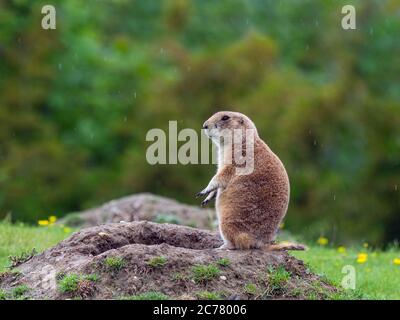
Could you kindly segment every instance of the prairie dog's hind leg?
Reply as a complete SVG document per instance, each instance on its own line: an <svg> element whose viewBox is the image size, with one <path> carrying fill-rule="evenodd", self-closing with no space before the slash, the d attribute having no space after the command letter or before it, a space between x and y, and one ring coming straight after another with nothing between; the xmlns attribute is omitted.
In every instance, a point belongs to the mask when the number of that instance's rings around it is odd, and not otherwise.
<svg viewBox="0 0 400 320"><path fill-rule="evenodd" d="M234 250L236 249L234 245L230 242L226 240L224 240L224 244L217 248L215 249L218 250Z"/></svg>

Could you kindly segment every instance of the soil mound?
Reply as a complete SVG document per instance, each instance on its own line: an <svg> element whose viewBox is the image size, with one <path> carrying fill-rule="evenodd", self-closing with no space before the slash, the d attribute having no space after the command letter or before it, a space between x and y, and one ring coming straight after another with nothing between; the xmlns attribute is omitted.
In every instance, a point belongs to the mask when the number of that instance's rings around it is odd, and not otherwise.
<svg viewBox="0 0 400 320"><path fill-rule="evenodd" d="M74 227L84 227L95 226L108 223L124 221L128 222L145 220L160 223L170 223L195 227L202 229L214 229L215 219L215 214L213 209L203 209L198 207L180 203L174 200L164 197L158 196L148 193L141 193L108 202L99 207L80 212L72 213L63 218L58 222Z"/></svg>
<svg viewBox="0 0 400 320"><path fill-rule="evenodd" d="M301 261L284 252L267 252L260 250L234 251L216 250L223 243L217 233L171 224L159 224L146 221L108 224L80 230L54 247L32 257L12 270L0 275L0 289L10 298L53 299L277 299L326 298L335 293L336 289L308 270Z"/></svg>

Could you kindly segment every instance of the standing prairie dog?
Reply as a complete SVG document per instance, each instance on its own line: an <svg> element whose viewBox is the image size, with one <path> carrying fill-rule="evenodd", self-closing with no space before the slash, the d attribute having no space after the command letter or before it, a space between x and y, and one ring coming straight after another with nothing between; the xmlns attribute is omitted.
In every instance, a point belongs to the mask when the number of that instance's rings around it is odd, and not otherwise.
<svg viewBox="0 0 400 320"><path fill-rule="evenodd" d="M219 231L225 243L219 249L245 249L260 248L266 250L305 250L303 245L286 243L278 244L274 243L277 232L288 208L290 192L289 180L285 169L281 161L259 137L254 123L246 116L237 112L223 111L213 115L203 125L206 135L215 143L218 149L218 169L216 174L211 180L206 188L196 195L206 197L202 204L203 205L216 197L216 209L219 222Z"/></svg>

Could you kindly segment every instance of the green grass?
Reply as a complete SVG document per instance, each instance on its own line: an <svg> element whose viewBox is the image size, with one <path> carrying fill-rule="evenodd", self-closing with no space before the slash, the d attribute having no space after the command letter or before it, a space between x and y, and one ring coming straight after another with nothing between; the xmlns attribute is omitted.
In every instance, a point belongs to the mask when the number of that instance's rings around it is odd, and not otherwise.
<svg viewBox="0 0 400 320"><path fill-rule="evenodd" d="M197 292L196 295L200 300L221 300L221 295L219 293L206 291L199 291L201 292Z"/></svg>
<svg viewBox="0 0 400 320"><path fill-rule="evenodd" d="M196 265L192 267L192 272L193 280L198 283L199 282L203 282L211 280L215 278L220 274L220 270L217 266L213 264L208 264L210 265Z"/></svg>
<svg viewBox="0 0 400 320"><path fill-rule="evenodd" d="M257 286L253 283L248 283L246 284L245 284L244 288L244 292L247 294L252 295L256 295L258 291L258 290Z"/></svg>
<svg viewBox="0 0 400 320"><path fill-rule="evenodd" d="M8 257L9 261L10 262L8 267L11 268L17 267L19 265L29 260L34 256L38 253L37 252L35 248L34 249L26 251L14 256L10 256Z"/></svg>
<svg viewBox="0 0 400 320"><path fill-rule="evenodd" d="M69 275L65 275L62 279L59 280L58 285L59 291L63 293L71 293L77 291L79 284L79 283L81 279L79 275L77 274L67 274Z"/></svg>
<svg viewBox="0 0 400 320"><path fill-rule="evenodd" d="M227 258L221 258L217 260L217 264L221 266L226 267L230 265L231 263L231 261Z"/></svg>
<svg viewBox="0 0 400 320"><path fill-rule="evenodd" d="M6 300L8 299L8 295L7 292L2 289L0 289L0 301L2 300Z"/></svg>
<svg viewBox="0 0 400 320"><path fill-rule="evenodd" d="M189 279L189 278L186 274L178 272L177 273L173 273L172 275L172 279L175 281L185 281Z"/></svg>
<svg viewBox="0 0 400 320"><path fill-rule="evenodd" d="M282 266L277 267L279 268L269 267L268 270L268 275L269 283L273 290L274 289L282 289L286 284L290 278L291 277L291 273L285 270L286 269Z"/></svg>
<svg viewBox="0 0 400 320"><path fill-rule="evenodd" d="M45 227L41 227L29 226L21 224L11 224L3 222L0 222L0 272L5 271L6 267L10 265L9 256L20 256L27 252L30 252L35 249L40 252L47 248L52 246L67 237L70 233L65 233L63 228L57 226Z"/></svg>
<svg viewBox="0 0 400 320"><path fill-rule="evenodd" d="M21 298L30 290L28 286L24 285L20 285L16 287L15 287L12 292L12 296L17 299L20 298Z"/></svg>
<svg viewBox="0 0 400 320"><path fill-rule="evenodd" d="M150 291L151 292L147 292L136 295L129 296L125 296L121 297L121 300L168 300L169 298L168 296L162 293L158 292Z"/></svg>
<svg viewBox="0 0 400 320"><path fill-rule="evenodd" d="M342 280L346 273L342 273L343 266L353 266L356 273L356 290L348 289L348 297L354 295L358 298L360 291L365 298L372 299L400 299L400 265L395 265L392 261L396 258L400 258L400 250L393 248L386 251L374 251L363 248L346 248L346 253L341 253L335 248L316 246L310 246L308 251L302 252L294 252L290 253L301 259L309 266L312 271L325 276L337 285L341 284ZM358 254L362 252L368 253L368 259L363 263L357 262Z"/></svg>
<svg viewBox="0 0 400 320"><path fill-rule="evenodd" d="M58 288L61 293L72 293L76 292L79 288L81 281L86 280L93 282L95 282L99 280L100 279L98 275L94 274L84 275L79 275L75 273L71 273L63 276L58 282Z"/></svg>
<svg viewBox="0 0 400 320"><path fill-rule="evenodd" d="M82 277L84 280L88 280L92 282L96 282L100 280L100 276L96 274L88 274L90 275L85 275Z"/></svg>
<svg viewBox="0 0 400 320"><path fill-rule="evenodd" d="M23 284L13 288L12 291L10 291L8 292L2 289L0 289L0 300L24 300L29 298L25 295L30 291L30 289L27 285Z"/></svg>
<svg viewBox="0 0 400 320"><path fill-rule="evenodd" d="M106 265L107 270L112 271L117 271L121 270L124 266L125 262L123 258L119 257L107 257L104 261L105 267Z"/></svg>
<svg viewBox="0 0 400 320"><path fill-rule="evenodd" d="M146 263L150 266L156 268L163 267L167 262L167 258L163 256L157 256L152 258Z"/></svg>

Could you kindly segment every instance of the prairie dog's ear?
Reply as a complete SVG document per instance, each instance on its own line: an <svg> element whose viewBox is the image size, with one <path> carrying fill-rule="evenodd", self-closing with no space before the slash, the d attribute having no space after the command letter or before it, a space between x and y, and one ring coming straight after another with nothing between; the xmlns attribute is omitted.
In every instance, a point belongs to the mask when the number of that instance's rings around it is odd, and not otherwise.
<svg viewBox="0 0 400 320"><path fill-rule="evenodd" d="M244 123L244 119L242 118L240 118L240 122L239 120L240 124L242 124Z"/></svg>

